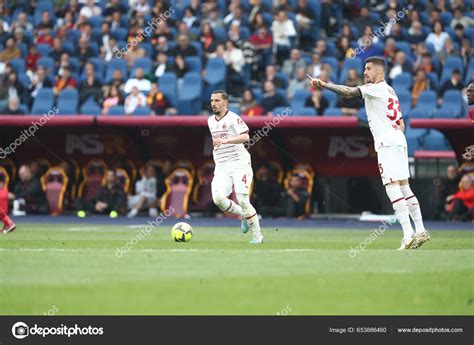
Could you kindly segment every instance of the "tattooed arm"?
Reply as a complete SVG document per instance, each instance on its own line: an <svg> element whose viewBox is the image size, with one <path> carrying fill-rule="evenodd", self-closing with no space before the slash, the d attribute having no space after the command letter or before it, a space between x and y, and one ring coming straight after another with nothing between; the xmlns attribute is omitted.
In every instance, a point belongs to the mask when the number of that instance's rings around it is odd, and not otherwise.
<svg viewBox="0 0 474 345"><path fill-rule="evenodd" d="M356 87L351 87L343 85L339 85L327 83L319 79L315 79L311 78L311 85L315 87L320 87L325 88L337 94L347 98L361 97L361 94L360 90Z"/></svg>

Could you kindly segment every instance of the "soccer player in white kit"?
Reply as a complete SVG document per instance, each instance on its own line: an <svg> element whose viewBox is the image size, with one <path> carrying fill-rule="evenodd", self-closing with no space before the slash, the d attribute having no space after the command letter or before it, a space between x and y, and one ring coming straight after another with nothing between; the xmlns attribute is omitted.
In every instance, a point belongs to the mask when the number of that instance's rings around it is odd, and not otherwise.
<svg viewBox="0 0 474 345"><path fill-rule="evenodd" d="M364 76L366 84L362 86L351 87L326 83L318 79L311 79L312 86L325 88L347 98L356 97L364 98L369 127L372 133L377 154L379 171L388 196L392 203L396 216L402 227L404 235L399 250L410 249L415 249L429 240L430 236L424 227L420 207L417 199L410 188L408 180L410 176L407 149L407 143L404 133L405 127L398 98L392 87L388 85L384 79L386 66L384 58L379 57L368 57L365 62ZM416 234L413 229L410 220L410 216L415 224Z"/></svg>
<svg viewBox="0 0 474 345"><path fill-rule="evenodd" d="M249 140L249 129L238 115L228 110L228 96L225 91L215 90L211 96L211 105L214 115L208 118L208 124L212 137L214 149L213 150L213 155L215 166L214 176L211 184L213 201L218 208L224 212L239 215L242 219L241 231L245 233L250 229L253 231L253 237L250 243L257 244L263 243L263 239L256 210L251 204L249 198L250 189L253 177L250 154L245 148L243 144ZM232 191L233 185L239 205L228 198Z"/></svg>

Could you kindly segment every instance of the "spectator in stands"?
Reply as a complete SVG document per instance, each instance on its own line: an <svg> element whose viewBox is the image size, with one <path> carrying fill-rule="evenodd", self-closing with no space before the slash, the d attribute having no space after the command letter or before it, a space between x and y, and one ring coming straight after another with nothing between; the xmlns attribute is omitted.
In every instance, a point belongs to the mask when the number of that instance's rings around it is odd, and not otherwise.
<svg viewBox="0 0 474 345"><path fill-rule="evenodd" d="M172 67L168 65L168 58L166 54L164 53L159 53L156 58L155 67L156 65L155 72L155 77L159 78L160 77L168 70Z"/></svg>
<svg viewBox="0 0 474 345"><path fill-rule="evenodd" d="M298 69L301 68L305 69L306 67L306 63L304 59L302 59L300 50L298 49L292 49L290 54L290 58L284 61L282 69L282 72L286 73L289 77L290 78L295 78Z"/></svg>
<svg viewBox="0 0 474 345"><path fill-rule="evenodd" d="M461 45L463 40L469 37L465 34L464 26L461 24L457 24L454 28L455 36L453 39L456 44Z"/></svg>
<svg viewBox="0 0 474 345"><path fill-rule="evenodd" d="M168 55L170 53L170 49L169 42L167 37L163 35L164 36L159 36L156 40L157 44L155 46L154 44L155 54L164 53ZM153 45L153 40L152 43Z"/></svg>
<svg viewBox="0 0 474 345"><path fill-rule="evenodd" d="M98 45L100 47L108 47L110 39L112 38L110 34L110 23L105 21L101 23L101 33L100 38L99 38L95 41Z"/></svg>
<svg viewBox="0 0 474 345"><path fill-rule="evenodd" d="M4 29L3 25L0 25L0 44L4 46L5 46L5 42L11 37L9 33ZM0 22L1 23L2 23L1 19Z"/></svg>
<svg viewBox="0 0 474 345"><path fill-rule="evenodd" d="M256 171L252 195L253 203L260 214L264 217L273 215L272 208L280 206L280 194L281 189L276 177L271 168L266 164L262 164Z"/></svg>
<svg viewBox="0 0 474 345"><path fill-rule="evenodd" d="M28 49L28 55L27 55L25 60L26 70L27 75L31 75L36 69L37 67L37 63L41 56L38 52L36 47L35 45L31 45Z"/></svg>
<svg viewBox="0 0 474 345"><path fill-rule="evenodd" d="M113 73L112 80L103 86L102 89L104 95L108 95L109 89L113 86L117 87L118 90L122 91L124 88L124 80L122 72L120 69L116 69Z"/></svg>
<svg viewBox="0 0 474 345"><path fill-rule="evenodd" d="M264 26L266 27L266 24L262 13L260 12L258 12L250 22L250 30L251 32L255 32L260 28Z"/></svg>
<svg viewBox="0 0 474 345"><path fill-rule="evenodd" d="M55 75L58 76L62 76L65 68L68 68L71 73L75 73L78 72L73 65L71 65L70 61L70 57L69 53L65 52L61 55L61 56L58 67L55 71Z"/></svg>
<svg viewBox="0 0 474 345"><path fill-rule="evenodd" d="M29 100L28 102L30 107L31 107L40 89L45 88L51 88L54 86L47 76L45 67L39 66L36 71L30 78L31 82L29 86L28 85Z"/></svg>
<svg viewBox="0 0 474 345"><path fill-rule="evenodd" d="M363 100L357 97L351 98L346 98L338 95L337 107L341 108L341 114L348 116L357 116L359 110L363 105ZM351 69L348 70L347 78L344 84L351 87L355 87L363 84L362 79L359 75L356 69Z"/></svg>
<svg viewBox="0 0 474 345"><path fill-rule="evenodd" d="M150 5L149 4L147 0L139 0L139 1L134 3L132 6L133 11L137 12L144 15L149 15L151 11Z"/></svg>
<svg viewBox="0 0 474 345"><path fill-rule="evenodd" d="M375 27L380 24L372 17L368 8L363 6L360 10L359 14L355 20L352 23L357 29L359 33L364 33L367 26L371 27Z"/></svg>
<svg viewBox="0 0 474 345"><path fill-rule="evenodd" d="M444 83L439 90L439 95L437 95L441 98L447 90L452 90L452 89L461 91L464 87L462 79L462 75L460 71L457 69L453 70L453 71L450 79L444 82Z"/></svg>
<svg viewBox="0 0 474 345"><path fill-rule="evenodd" d="M240 94L242 85L242 77L243 67L245 63L244 55L241 49L237 48L232 41L228 40L226 43L226 50L224 54L224 60L227 66L227 84L228 92L233 95L237 95Z"/></svg>
<svg viewBox="0 0 474 345"><path fill-rule="evenodd" d="M284 60L288 58L290 52L291 46L291 39L295 37L297 33L292 21L288 19L286 12L279 10L272 24L272 29L274 46L273 50L276 54L276 58L277 64L281 65Z"/></svg>
<svg viewBox="0 0 474 345"><path fill-rule="evenodd" d="M456 27L456 25L461 24L464 28L468 28L474 26L474 19L468 16L465 16L463 7L459 6L454 9L453 14L453 18L450 25L452 29Z"/></svg>
<svg viewBox="0 0 474 345"><path fill-rule="evenodd" d="M59 62L62 55L65 52L63 47L63 43L61 39L57 37L55 38L54 38L52 50L50 51L49 56L50 57L55 61L55 68L58 68L59 66Z"/></svg>
<svg viewBox="0 0 474 345"><path fill-rule="evenodd" d="M456 221L469 221L473 220L474 212L474 186L472 178L468 173L461 178L460 185L460 189L456 194L450 195L446 198L446 210L448 213L448 219Z"/></svg>
<svg viewBox="0 0 474 345"><path fill-rule="evenodd" d="M28 18L26 13L21 11L18 15L17 19L13 22L10 28L10 29L13 33L17 28L21 28L24 32L29 33L33 32L34 27L32 23L28 22Z"/></svg>
<svg viewBox="0 0 474 345"><path fill-rule="evenodd" d="M99 16L103 13L101 7L95 5L95 0L85 0L85 5L81 8L80 13L80 15L85 17L88 18L94 16Z"/></svg>
<svg viewBox="0 0 474 345"><path fill-rule="evenodd" d="M432 72L437 73L437 67L433 64L431 55L429 54L431 53L425 53L422 58L421 64L420 66L426 73L430 73Z"/></svg>
<svg viewBox="0 0 474 345"><path fill-rule="evenodd" d="M132 89L131 93L126 97L124 107L125 113L130 115L131 114L135 111L137 107L141 107L146 106L147 102L145 95L141 92L140 91L137 86L133 86Z"/></svg>
<svg viewBox="0 0 474 345"><path fill-rule="evenodd" d="M151 87L151 82L148 80L144 78L144 70L141 68L137 68L135 74L135 78L132 78L127 81L124 88L125 93L129 93L132 91L133 87L137 87L138 90L142 92L150 91Z"/></svg>
<svg viewBox="0 0 474 345"><path fill-rule="evenodd" d="M310 87L310 82L308 78L306 77L305 68L301 67L297 69L296 73L296 77L290 80L287 91L287 97L291 100L297 90L304 90Z"/></svg>
<svg viewBox="0 0 474 345"><path fill-rule="evenodd" d="M206 20L210 25L212 29L221 28L225 27L224 26L224 23L222 19L219 16L219 14L217 10L215 9L211 9L213 10L209 11L209 15L207 19Z"/></svg>
<svg viewBox="0 0 474 345"><path fill-rule="evenodd" d="M271 81L276 88L284 88L285 86L285 81L279 77L277 75L276 67L273 65L267 65L265 71L265 81Z"/></svg>
<svg viewBox="0 0 474 345"><path fill-rule="evenodd" d="M271 115L274 108L287 105L286 101L281 95L276 92L273 82L269 81L265 81L264 86L264 92L263 99L261 105L265 111L266 115Z"/></svg>
<svg viewBox="0 0 474 345"><path fill-rule="evenodd" d="M59 95L62 90L66 88L72 88L76 89L77 87L77 81L73 78L72 78L70 74L71 74L69 67L64 67L63 69L62 76L58 78L57 79L55 84L53 88L53 91L55 95Z"/></svg>
<svg viewBox="0 0 474 345"><path fill-rule="evenodd" d="M112 32L116 29L121 27L122 17L122 13L119 11L113 11L111 17L110 24L111 28L111 32Z"/></svg>
<svg viewBox="0 0 474 345"><path fill-rule="evenodd" d="M95 74L94 67L93 63L87 63L85 67L85 71L86 77L79 85L79 106L81 106L89 97L93 97L96 102L99 103L102 96L101 89L101 83Z"/></svg>
<svg viewBox="0 0 474 345"><path fill-rule="evenodd" d="M242 100L240 104L240 111L242 115L249 116L256 116L265 115L265 111L257 102L254 95L252 90L250 89L245 89L243 93Z"/></svg>
<svg viewBox="0 0 474 345"><path fill-rule="evenodd" d="M113 38L108 39L108 44L100 47L100 58L102 58L105 62L109 62L114 58L116 58L117 51L119 51L118 45L116 40Z"/></svg>
<svg viewBox="0 0 474 345"><path fill-rule="evenodd" d="M230 12L225 16L223 21L225 26L229 26L233 24L241 25L243 22L245 25L245 17L244 19L242 8L236 3L234 2L229 5L229 8Z"/></svg>
<svg viewBox="0 0 474 345"><path fill-rule="evenodd" d="M189 41L194 42L198 37L194 31L190 31L187 25L183 22L179 22L178 27L178 31L175 37L177 37L178 39L177 43L179 44L179 37L182 35L185 35L188 39Z"/></svg>
<svg viewBox="0 0 474 345"><path fill-rule="evenodd" d="M40 183L39 178L33 176L30 167L27 165L22 165L19 170L19 180L16 184L12 193L10 192L8 196L9 200L13 202L13 209L12 214L15 216L23 216L27 214L47 214L49 209L48 204Z"/></svg>
<svg viewBox="0 0 474 345"><path fill-rule="evenodd" d="M421 92L431 89L431 85L430 81L427 77L427 74L424 69L420 68L416 70L416 74L414 79L414 83L413 83L411 92L412 96L412 103L413 107L415 107L417 103L418 98Z"/></svg>
<svg viewBox="0 0 474 345"><path fill-rule="evenodd" d="M407 58L405 52L401 51L400 51L396 53L393 65L394 66L390 68L389 74L389 78L392 80L396 78L399 75L403 73L412 73L412 67Z"/></svg>
<svg viewBox="0 0 474 345"><path fill-rule="evenodd" d="M107 91L106 95L105 93L104 101L102 105L102 113L103 115L107 115L110 108L124 103L123 97L119 89L116 85L112 85Z"/></svg>
<svg viewBox="0 0 474 345"><path fill-rule="evenodd" d="M262 213L264 213L274 217L278 217L299 218L305 216L305 208L306 202L308 198L308 192L302 186L301 180L299 176L295 174L296 175L292 175L288 183L288 187L281 193L279 205L277 206L266 207L262 207Z"/></svg>
<svg viewBox="0 0 474 345"><path fill-rule="evenodd" d="M182 55L177 55L175 58L174 62L171 66L169 70L175 73L178 80L179 88L183 80L184 76L189 70L184 58Z"/></svg>
<svg viewBox="0 0 474 345"><path fill-rule="evenodd" d="M384 56L388 64L388 65L392 65L394 63L396 52L397 54L398 50L395 45L395 40L392 38L387 38L385 43L384 52Z"/></svg>
<svg viewBox="0 0 474 345"><path fill-rule="evenodd" d="M464 66L468 66L471 60L471 59L474 55L474 50L471 44L471 40L468 38L464 38L466 39L463 39L460 51L460 56L463 61ZM472 75L467 77L472 79L473 77Z"/></svg>
<svg viewBox="0 0 474 345"><path fill-rule="evenodd" d="M46 10L42 12L41 19L37 26L37 30L38 28L40 35L42 31L48 29L49 33L51 32L51 31L54 27L54 22L50 15L49 11Z"/></svg>
<svg viewBox="0 0 474 345"><path fill-rule="evenodd" d="M25 99L25 89L21 82L19 81L17 73L15 71L11 71L8 76L5 82L0 85L0 108L6 107L8 103L8 99L13 98L19 99L23 103Z"/></svg>
<svg viewBox="0 0 474 345"><path fill-rule="evenodd" d="M373 33L372 28L367 26L362 37L358 41L358 46L366 49L361 49L361 53L357 56L362 60L364 60L368 57L382 55L383 51L380 47L375 45L378 41L378 39Z"/></svg>
<svg viewBox="0 0 474 345"><path fill-rule="evenodd" d="M79 42L79 49L77 53L75 54L79 61L79 65L81 70L83 69L88 59L95 56L93 55L95 55L93 51L89 46L89 41L85 39L80 39ZM89 0L92 1L94 0Z"/></svg>
<svg viewBox="0 0 474 345"><path fill-rule="evenodd" d="M127 216L128 218L132 218L136 216L141 209L149 207L149 217L157 217L158 213L157 208L149 206L154 205L156 197L157 189L156 171L152 165L149 165L144 168L144 172L141 179L136 182L135 187L135 195L128 196L128 208L130 211Z"/></svg>
<svg viewBox="0 0 474 345"><path fill-rule="evenodd" d="M293 10L292 6L289 4L289 0L274 0L273 3L273 15L277 15L279 11L284 11L288 13L292 12Z"/></svg>
<svg viewBox="0 0 474 345"><path fill-rule="evenodd" d="M423 27L421 22L419 21L413 21L410 27L407 32L408 36L407 39L408 41L411 45L412 49L414 49L415 45L426 41L426 35L423 31Z"/></svg>
<svg viewBox="0 0 474 345"><path fill-rule="evenodd" d="M455 47L451 38L447 38L445 42L443 48L438 52L436 54L437 59L444 65L445 62L448 57L453 56L459 56L458 52L456 51Z"/></svg>
<svg viewBox="0 0 474 345"><path fill-rule="evenodd" d="M311 107L315 109L318 116L319 115L323 115L325 110L329 107L329 103L327 99L322 95L321 89L317 88L313 88L315 89L312 89L311 97L308 97L304 105L306 107Z"/></svg>
<svg viewBox="0 0 474 345"><path fill-rule="evenodd" d="M312 61L311 65L308 66L307 71L309 75L310 75L314 78L319 78L319 74L320 75L323 68L323 64L321 63L321 59L319 54L315 53L312 53Z"/></svg>
<svg viewBox="0 0 474 345"><path fill-rule="evenodd" d="M296 27L300 33L300 39L299 43L302 50L310 50L312 46L312 36L310 30L311 30L311 26L317 18L317 17L313 10L308 5L307 0L298 0L296 8L294 10L295 15ZM305 35L301 35L301 31L307 34Z"/></svg>
<svg viewBox="0 0 474 345"><path fill-rule="evenodd" d="M77 199L77 208L79 217L84 217L87 213L108 214L112 218L118 217L117 215L125 213L127 200L126 195L122 187L118 184L115 171L113 170L108 170L106 174L106 184L98 190L97 197L90 202L87 202L82 199Z"/></svg>
<svg viewBox="0 0 474 345"><path fill-rule="evenodd" d="M47 44L51 46L52 48L54 45L54 38L51 33L52 29L45 27L40 31L38 35L35 43L38 44Z"/></svg>
<svg viewBox="0 0 474 345"><path fill-rule="evenodd" d="M440 193L439 200L440 202L438 206L438 212L441 218L447 218L446 210L447 198L448 196L456 194L458 190L458 185L460 180L460 176L458 174L457 167L451 164L447 168L447 178L443 180L440 186Z"/></svg>
<svg viewBox="0 0 474 345"><path fill-rule="evenodd" d="M354 49L351 47L351 43L349 38L346 36L342 36L338 41L336 45L337 49L336 53L336 57L339 62L341 62L348 58L355 57L356 53Z"/></svg>
<svg viewBox="0 0 474 345"><path fill-rule="evenodd" d="M12 97L8 99L8 104L6 108L1 110L1 114L14 115L23 115L25 114L24 111L19 108L19 99L17 98Z"/></svg>
<svg viewBox="0 0 474 345"><path fill-rule="evenodd" d="M328 54L327 45L325 40L318 40L315 45L315 48L313 49L313 53L319 54L320 57L324 57L329 55Z"/></svg>
<svg viewBox="0 0 474 345"><path fill-rule="evenodd" d="M391 27L390 34L387 38L391 38L395 40L396 41L406 41L407 39L406 35L404 33L400 24L400 23L397 22Z"/></svg>
<svg viewBox="0 0 474 345"><path fill-rule="evenodd" d="M184 13L183 22L189 27L187 28L195 27L199 27L199 21L195 14L194 10L189 6L185 8Z"/></svg>
<svg viewBox="0 0 474 345"><path fill-rule="evenodd" d="M113 13L117 12L122 14L126 14L128 10L126 6L122 5L122 2L119 0L111 0L107 2L106 7L103 13L103 17L104 16L106 20L110 20L111 16L112 18Z"/></svg>
<svg viewBox="0 0 474 345"><path fill-rule="evenodd" d="M27 37L26 37L23 29L21 28L17 28L13 33L16 45L18 46L21 44L23 44L27 46L27 47L30 46L31 42L31 40Z"/></svg>
<svg viewBox="0 0 474 345"><path fill-rule="evenodd" d="M177 39L178 44L175 49L172 50L171 55L176 56L180 55L184 57L189 56L196 56L197 52L196 48L189 43L189 39L186 35L182 34L178 36L178 41Z"/></svg>
<svg viewBox="0 0 474 345"><path fill-rule="evenodd" d="M0 52L0 62L8 63L9 62L13 59L20 58L21 56L21 51L18 46L15 45L15 42L13 38L10 38L6 40L6 44L4 49Z"/></svg>
<svg viewBox="0 0 474 345"><path fill-rule="evenodd" d="M151 90L147 98L147 103L148 107L150 107L152 111L152 115L157 115L172 114L176 114L177 110L173 107L169 100L163 92L159 89L157 84L153 82Z"/></svg>
<svg viewBox="0 0 474 345"><path fill-rule="evenodd" d="M262 0L254 0L250 2L251 8L248 15L248 22L253 23L256 16L259 14L270 12L271 8L270 10L266 4L262 3Z"/></svg>
<svg viewBox="0 0 474 345"><path fill-rule="evenodd" d="M440 20L433 22L433 32L430 33L427 37L425 42L433 45L434 48L436 53L440 52L444 46L445 42L449 37L448 33L444 32L444 27L441 21Z"/></svg>
<svg viewBox="0 0 474 345"><path fill-rule="evenodd" d="M208 23L203 23L201 26L201 32L200 41L202 45L203 51L206 55L207 54L214 52L218 43L215 37L210 24Z"/></svg>
<svg viewBox="0 0 474 345"><path fill-rule="evenodd" d="M257 58L257 62L258 70L254 76L253 74L254 79L262 79L262 73L258 71L263 71L267 66L271 64L272 60L272 54L273 38L271 34L267 30L266 26L262 26L258 28L257 33L250 35L249 41L253 44Z"/></svg>

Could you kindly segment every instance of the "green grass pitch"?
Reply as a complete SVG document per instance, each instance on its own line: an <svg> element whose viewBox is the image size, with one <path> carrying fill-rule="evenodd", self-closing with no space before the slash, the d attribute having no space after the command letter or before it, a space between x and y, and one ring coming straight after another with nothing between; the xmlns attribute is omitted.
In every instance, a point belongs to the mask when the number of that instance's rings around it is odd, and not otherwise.
<svg viewBox="0 0 474 345"><path fill-rule="evenodd" d="M157 228L151 233L133 241L133 248L118 258L115 249L124 245L139 233L140 228L124 226L64 225L45 225L23 224L13 233L0 237L0 313L4 315L16 314L35 315L83 315L87 314L110 315L249 315L406 315L472 315L474 310L474 231L431 231L432 240L418 250L397 252L402 231L397 227L389 230L372 242L365 250L354 257L350 257L350 248L358 245L371 234L369 230L264 228L265 241L263 245L248 245L249 235L240 234L239 228L212 228L194 227L194 239L188 243L176 243L172 241L168 227Z"/></svg>

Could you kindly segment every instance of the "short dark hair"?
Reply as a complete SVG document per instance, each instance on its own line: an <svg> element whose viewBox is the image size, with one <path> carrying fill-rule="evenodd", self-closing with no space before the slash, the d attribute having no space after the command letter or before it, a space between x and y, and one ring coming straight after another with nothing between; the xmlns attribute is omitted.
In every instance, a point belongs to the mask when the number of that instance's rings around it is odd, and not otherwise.
<svg viewBox="0 0 474 345"><path fill-rule="evenodd" d="M229 100L229 96L228 95L225 91L221 90L216 90L211 94L220 94L222 98L223 99L228 101Z"/></svg>
<svg viewBox="0 0 474 345"><path fill-rule="evenodd" d="M384 58L375 56L371 56L373 57L368 57L365 61L365 63L369 63L370 62L376 65L380 66L384 68L385 71L386 67L386 63Z"/></svg>

